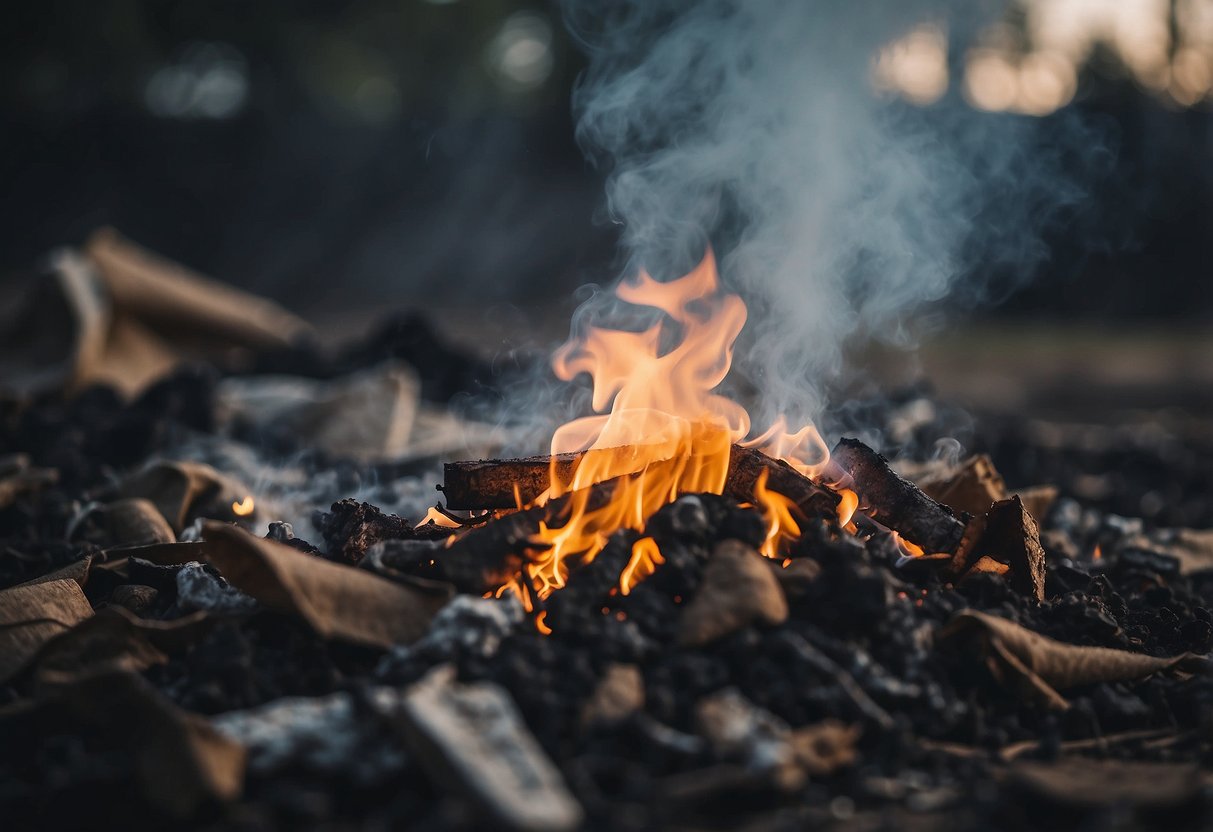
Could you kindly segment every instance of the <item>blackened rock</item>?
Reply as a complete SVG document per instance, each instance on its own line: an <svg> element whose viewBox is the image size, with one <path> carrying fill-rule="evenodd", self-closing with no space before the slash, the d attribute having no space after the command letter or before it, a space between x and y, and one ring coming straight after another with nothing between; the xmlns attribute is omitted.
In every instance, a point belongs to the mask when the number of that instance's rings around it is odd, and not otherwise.
<svg viewBox="0 0 1213 832"><path fill-rule="evenodd" d="M338 562L357 564L373 544L386 540L411 540L417 537L410 523L395 515L386 515L373 505L348 498L333 504L329 513L319 513L314 522L320 530L326 545L328 559Z"/></svg>
<svg viewBox="0 0 1213 832"><path fill-rule="evenodd" d="M590 563L575 569L570 573L566 586L550 596L547 602L548 615L546 624L553 629L568 633L582 631L590 627L593 619L602 617L601 609L609 602L612 590L618 589L621 574L631 558L632 547L640 535L630 530L621 530L612 535L607 544ZM666 568L664 564L658 568L658 575Z"/></svg>
<svg viewBox="0 0 1213 832"><path fill-rule="evenodd" d="M397 645L380 661L375 676L386 679L405 678L419 657L431 665L471 656L486 660L495 656L502 642L526 619L521 605L513 595L500 599L459 595L441 609L435 616L426 635L412 645Z"/></svg>
<svg viewBox="0 0 1213 832"><path fill-rule="evenodd" d="M213 718L210 723L222 733L239 742L247 749L249 770L267 777L290 767L330 777L346 778L363 787L373 786L399 775L405 765L406 755L398 740L372 715L360 713L354 695L341 692L321 697L286 697L251 709L227 712ZM400 695L393 688L372 688L365 693L384 710L390 710Z"/></svg>
<svg viewBox="0 0 1213 832"><path fill-rule="evenodd" d="M180 566L176 574L177 603L183 610L201 610L217 614L240 615L254 612L259 608L256 600L228 583L206 566L195 562Z"/></svg>
<svg viewBox="0 0 1213 832"><path fill-rule="evenodd" d="M616 663L609 665L590 698L583 706L581 713L581 722L585 725L619 723L642 708L644 704L644 681L639 667L629 664Z"/></svg>
<svg viewBox="0 0 1213 832"><path fill-rule="evenodd" d="M725 540L716 546L705 568L703 579L696 593L684 609L678 635L679 643L686 646L700 646L720 638L752 623L780 624L788 618L788 605L780 584L763 557L747 545L736 540Z"/></svg>
<svg viewBox="0 0 1213 832"><path fill-rule="evenodd" d="M1119 581L1127 574L1133 572L1158 575L1167 578L1178 576L1180 572L1180 563L1178 559L1169 555L1136 546L1121 549L1115 558L1112 572Z"/></svg>

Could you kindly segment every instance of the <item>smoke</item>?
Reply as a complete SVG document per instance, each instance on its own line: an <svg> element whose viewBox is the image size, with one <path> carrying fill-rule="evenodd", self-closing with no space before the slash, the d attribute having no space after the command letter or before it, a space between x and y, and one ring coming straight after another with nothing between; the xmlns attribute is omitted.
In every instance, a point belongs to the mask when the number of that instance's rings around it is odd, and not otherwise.
<svg viewBox="0 0 1213 832"><path fill-rule="evenodd" d="M876 96L870 85L871 60L881 46L925 20L946 24L954 41L970 35L992 4L823 0L643 0L606 4L587 1L566 4L567 23L586 51L590 62L573 95L580 143L589 157L609 171L605 216L621 226L626 275L643 265L660 278L678 276L699 260L707 243L714 245L725 280L742 295L751 312L734 368L763 396L756 415L765 422L781 412L796 420L819 417L829 382L839 376L848 339L876 337L904 344L913 340L912 323L949 295L962 306L988 301L1028 275L1047 253L1040 236L1045 227L1082 198L1082 177L1067 154L1072 143L1084 147L1083 160L1097 158L1100 146L1083 126L1052 121L1051 145L1042 146L1028 119L973 112L954 90L941 102L923 111Z"/></svg>

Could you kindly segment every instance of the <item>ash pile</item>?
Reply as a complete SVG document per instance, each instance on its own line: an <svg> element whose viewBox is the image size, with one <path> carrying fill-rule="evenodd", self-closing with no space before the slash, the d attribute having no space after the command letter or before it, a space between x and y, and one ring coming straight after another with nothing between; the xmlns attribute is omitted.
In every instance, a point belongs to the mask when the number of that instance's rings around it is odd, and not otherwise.
<svg viewBox="0 0 1213 832"><path fill-rule="evenodd" d="M570 499L532 500L562 459L465 460L494 449L495 430L451 411L450 397L493 382L490 369L437 343L419 319L401 321L334 357L300 343L307 325L263 301L225 292L107 232L59 259L5 327L3 426L0 436L0 719L0 807L20 827L276 828L563 829L883 827L1024 828L1045 824L1208 825L1213 615L1213 435L1200 425L1102 434L1031 422L980 428L966 443L982 453L945 463L915 453L951 430L946 408L913 391L865 411L866 442L844 437L830 452L831 476L815 479L753 448L732 447L721 493L682 494L647 517L643 530L615 530L592 559L568 565L555 592L520 589L515 579L542 555L535 536L559 526ZM782 494L798 533L773 550L771 508L753 499L757 482ZM584 504L611 500L611 482L589 487Z"/></svg>

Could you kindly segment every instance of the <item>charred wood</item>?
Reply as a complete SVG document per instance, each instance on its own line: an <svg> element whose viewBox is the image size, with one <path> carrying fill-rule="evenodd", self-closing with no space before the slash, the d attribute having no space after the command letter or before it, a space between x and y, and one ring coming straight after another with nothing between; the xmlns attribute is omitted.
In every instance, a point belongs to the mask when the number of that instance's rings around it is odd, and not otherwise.
<svg viewBox="0 0 1213 832"><path fill-rule="evenodd" d="M558 480L569 482L584 454L562 454L554 457L540 456L512 459L468 461L448 463L444 466L443 492L449 509L478 509L511 508L516 507L516 495L528 503L548 488L553 467ZM766 471L766 487L792 499L806 516L833 516L840 497L830 489L814 482L781 460L774 459L755 449L734 446L731 452L728 473L723 493L740 501L751 501L758 478Z"/></svg>
<svg viewBox="0 0 1213 832"><path fill-rule="evenodd" d="M866 513L874 519L923 549L927 553L954 552L960 543L965 531L967 516L961 515L932 499L912 483L897 475L889 466L885 458L860 441L843 438L834 448L831 460L841 471L849 475Z"/></svg>

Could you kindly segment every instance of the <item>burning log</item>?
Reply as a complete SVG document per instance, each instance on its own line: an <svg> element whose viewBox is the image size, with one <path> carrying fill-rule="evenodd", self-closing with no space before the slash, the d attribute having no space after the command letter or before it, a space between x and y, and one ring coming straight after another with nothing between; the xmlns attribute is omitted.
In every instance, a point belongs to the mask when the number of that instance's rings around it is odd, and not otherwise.
<svg viewBox="0 0 1213 832"><path fill-rule="evenodd" d="M450 509L479 509L512 508L516 506L516 494L525 503L531 501L548 488L554 460L556 478L569 482L585 453L510 459L455 462L444 464L444 482L441 488ZM835 513L839 498L831 489L817 484L781 460L774 459L753 448L733 446L723 493L743 502L752 500L758 478L766 471L766 487L792 499L806 516L827 516Z"/></svg>
<svg viewBox="0 0 1213 832"><path fill-rule="evenodd" d="M967 517L957 515L954 511L932 499L912 483L897 475L889 466L885 458L858 440L843 438L834 449L830 460L853 479L852 485L859 495L861 506L866 506L866 513L881 524L897 532L929 553L955 552L965 532Z"/></svg>
<svg viewBox="0 0 1213 832"><path fill-rule="evenodd" d="M554 460L556 477L568 482L585 453L571 453L552 456L536 456L511 459L460 461L444 464L444 483L439 489L445 495L447 508L458 510L515 508L517 504L516 495L525 503L531 502L548 488Z"/></svg>

